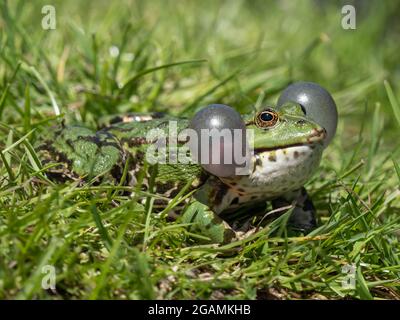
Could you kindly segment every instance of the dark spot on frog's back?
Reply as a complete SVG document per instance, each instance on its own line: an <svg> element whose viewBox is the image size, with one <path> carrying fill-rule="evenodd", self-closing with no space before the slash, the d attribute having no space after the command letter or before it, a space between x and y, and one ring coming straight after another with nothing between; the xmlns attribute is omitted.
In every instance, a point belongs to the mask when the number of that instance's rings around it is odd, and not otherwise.
<svg viewBox="0 0 400 320"><path fill-rule="evenodd" d="M61 162L66 163L69 167L72 165L72 161L70 159L69 160L65 154L56 150L53 145L51 141L45 141L44 144L40 145L36 150L42 153L47 152L48 156L52 157L49 159L44 159L44 161L48 163L52 160L56 160L57 162Z"/></svg>
<svg viewBox="0 0 400 320"><path fill-rule="evenodd" d="M138 166L140 166L144 163L145 157L145 152L141 150L136 150L136 152L130 154L130 165L129 169L132 170L138 169Z"/></svg>
<svg viewBox="0 0 400 320"><path fill-rule="evenodd" d="M63 123L62 124L61 126L56 126L51 128L53 128L54 140L60 136L62 136L64 132L65 127Z"/></svg>
<svg viewBox="0 0 400 320"><path fill-rule="evenodd" d="M73 141L70 139L66 139L65 142L74 152L75 150L75 146L74 148Z"/></svg>
<svg viewBox="0 0 400 320"><path fill-rule="evenodd" d="M152 113L152 118L155 119L163 118L167 115L166 114L165 112L156 112Z"/></svg>
<svg viewBox="0 0 400 320"><path fill-rule="evenodd" d="M50 141L45 141L42 145L38 146L37 150L43 164L56 163L60 163L56 166L53 166L46 170L46 175L51 181L55 181L59 182L64 183L71 180L78 180L80 179L78 175L71 171L72 165L72 161L66 157L64 153L60 152L55 149Z"/></svg>
<svg viewBox="0 0 400 320"><path fill-rule="evenodd" d="M176 189L176 186L174 182L171 182L169 181L165 183L161 183L157 185L157 192L160 193L165 193L170 190L175 189Z"/></svg>
<svg viewBox="0 0 400 320"><path fill-rule="evenodd" d="M134 137L132 138L123 138L121 139L121 143L123 144L127 143L128 146L131 147L139 146L145 144L149 143L148 142L145 137Z"/></svg>
<svg viewBox="0 0 400 320"><path fill-rule="evenodd" d="M295 159L297 159L299 156L299 152L298 151L294 151L294 155L293 153Z"/></svg>
<svg viewBox="0 0 400 320"><path fill-rule="evenodd" d="M116 182L120 183L123 175L123 167L118 164L117 164L115 165L114 165L110 172L112 177L116 180ZM124 185L126 185L128 184L128 180L126 179L125 178Z"/></svg>
<svg viewBox="0 0 400 320"><path fill-rule="evenodd" d="M119 149L120 147L110 134L107 133L106 136L104 132L102 132L92 136L78 136L78 139L94 143L95 144L100 147L109 146L115 147L115 148Z"/></svg>

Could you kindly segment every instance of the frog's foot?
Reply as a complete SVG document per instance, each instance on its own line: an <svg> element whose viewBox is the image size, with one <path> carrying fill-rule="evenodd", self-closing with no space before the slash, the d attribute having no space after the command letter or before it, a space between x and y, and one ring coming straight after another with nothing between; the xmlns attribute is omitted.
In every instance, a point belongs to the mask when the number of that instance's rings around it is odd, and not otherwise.
<svg viewBox="0 0 400 320"><path fill-rule="evenodd" d="M316 215L316 211L314 206L304 187L300 189L287 194L272 201L273 208L279 208L290 205L294 206L292 213L289 219L288 224L289 230L293 230L295 232L309 233L310 232L317 227Z"/></svg>
<svg viewBox="0 0 400 320"><path fill-rule="evenodd" d="M181 217L181 221L184 223L190 223L191 225L189 228L190 231L200 232L204 236L210 239L209 242L213 243L217 243L224 244L231 242L236 237L236 233L232 229L227 222L222 219L214 212L207 206L197 201L190 204Z"/></svg>

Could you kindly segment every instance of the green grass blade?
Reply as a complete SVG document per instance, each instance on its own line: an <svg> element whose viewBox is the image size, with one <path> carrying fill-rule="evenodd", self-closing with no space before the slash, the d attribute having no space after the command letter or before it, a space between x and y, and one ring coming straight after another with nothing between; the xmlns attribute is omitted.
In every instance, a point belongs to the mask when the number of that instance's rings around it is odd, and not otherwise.
<svg viewBox="0 0 400 320"><path fill-rule="evenodd" d="M197 98L190 104L182 110L181 115L185 115L195 107L205 98L211 94L219 88L227 83L236 77L240 70L236 70L231 74L227 77L208 90L202 95Z"/></svg>
<svg viewBox="0 0 400 320"><path fill-rule="evenodd" d="M93 202L91 206L91 211L93 219L99 231L99 233L104 244L107 248L110 251L113 245L113 243L111 237L110 237L108 232L103 223L96 206Z"/></svg>
<svg viewBox="0 0 400 320"><path fill-rule="evenodd" d="M36 69L35 67L23 64L23 69L35 76L41 84L45 90L49 97L55 114L57 116L61 114L60 109L52 92L43 78L40 74Z"/></svg>
<svg viewBox="0 0 400 320"><path fill-rule="evenodd" d="M385 79L384 84L386 91L388 97L394 114L398 124L400 127L400 106L391 87L390 83L386 80Z"/></svg>
<svg viewBox="0 0 400 320"><path fill-rule="evenodd" d="M127 214L126 221L120 229L116 238L109 250L110 253L106 261L103 265L101 269L102 269L101 275L99 279L96 283L96 287L92 292L89 299L93 300L97 299L100 293L104 287L106 283L107 277L110 271L111 265L116 257L121 246L124 234L129 222L130 215Z"/></svg>
<svg viewBox="0 0 400 320"><path fill-rule="evenodd" d="M361 299L373 300L373 296L371 294L367 284L362 273L361 266L359 266L357 267L356 276L356 287Z"/></svg>
<svg viewBox="0 0 400 320"><path fill-rule="evenodd" d="M32 130L23 136L15 142L10 145L3 150L2 153L4 154L8 152L17 146L31 135L35 130L36 129L32 129Z"/></svg>
<svg viewBox="0 0 400 320"><path fill-rule="evenodd" d="M14 182L15 181L15 177L11 168L8 161L7 160L4 155L3 152L0 152L0 156L4 166L5 166L7 172L9 177L10 182Z"/></svg>
<svg viewBox="0 0 400 320"><path fill-rule="evenodd" d="M19 62L14 70L9 82L7 83L5 88L0 98L0 119L1 119L7 96L10 88L10 86L14 81L21 65L21 62Z"/></svg>
<svg viewBox="0 0 400 320"><path fill-rule="evenodd" d="M28 84L25 89L25 94L24 113L24 132L29 132L31 129L31 102L29 86Z"/></svg>
<svg viewBox="0 0 400 320"><path fill-rule="evenodd" d="M399 180L399 184L400 182L400 167L398 163L397 163L395 159L392 158L393 163L397 176Z"/></svg>

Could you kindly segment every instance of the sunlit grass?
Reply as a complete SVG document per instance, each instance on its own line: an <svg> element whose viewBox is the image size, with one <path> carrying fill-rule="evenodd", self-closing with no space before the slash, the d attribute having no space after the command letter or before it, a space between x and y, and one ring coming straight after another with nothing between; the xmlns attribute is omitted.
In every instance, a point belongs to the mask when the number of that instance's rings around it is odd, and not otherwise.
<svg viewBox="0 0 400 320"><path fill-rule="evenodd" d="M171 1L117 1L52 1L57 13L57 30L42 30L41 1L2 1L1 5L0 34L0 299L25 298L60 299L80 298L131 299L233 298L325 298L400 299L400 260L399 256L400 214L399 80L398 37L400 25L394 13L400 9L397 3L386 1L357 8L357 30L342 30L340 7L315 1L189 1L178 5ZM286 237L284 215L248 238L220 247L190 242L184 226L166 221L165 214L154 215L149 208L123 193L124 186L58 185L48 179L33 146L50 126L62 119L69 123L82 122L95 128L104 116L134 111L162 111L189 116L208 103L225 103L243 112L249 112L255 103L275 103L280 92L290 83L299 80L318 82L332 92L339 109L340 120L336 137L325 153L320 170L307 185L318 211L320 227L305 237ZM57 274L56 292L41 289L42 269L46 264L55 266ZM347 275L342 267L354 265L355 289L342 287ZM143 194L150 201L155 195ZM61 116L54 115L59 108Z"/></svg>

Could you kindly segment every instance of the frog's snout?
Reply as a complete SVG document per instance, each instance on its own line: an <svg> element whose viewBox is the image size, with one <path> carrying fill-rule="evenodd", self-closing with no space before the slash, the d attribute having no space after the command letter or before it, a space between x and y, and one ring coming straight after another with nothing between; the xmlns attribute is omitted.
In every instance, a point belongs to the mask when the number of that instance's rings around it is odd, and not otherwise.
<svg viewBox="0 0 400 320"><path fill-rule="evenodd" d="M307 138L307 142L310 143L314 143L323 141L326 139L327 135L326 129L322 128L317 128L319 129L313 129L311 135Z"/></svg>

